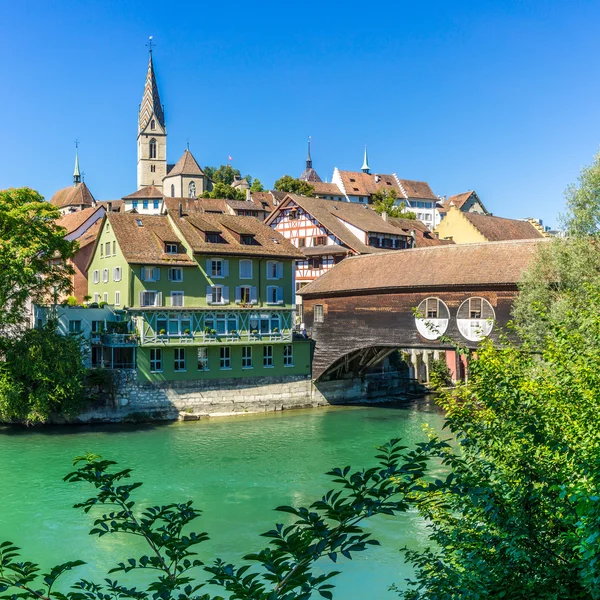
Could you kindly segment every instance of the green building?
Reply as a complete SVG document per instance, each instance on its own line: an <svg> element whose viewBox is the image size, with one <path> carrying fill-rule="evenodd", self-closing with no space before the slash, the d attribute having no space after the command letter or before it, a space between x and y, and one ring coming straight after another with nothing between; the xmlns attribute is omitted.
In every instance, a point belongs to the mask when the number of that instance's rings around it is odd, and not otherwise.
<svg viewBox="0 0 600 600"><path fill-rule="evenodd" d="M293 332L293 308L295 260L304 256L283 236L255 218L205 213L200 210L184 213L180 205L176 215L142 215L135 213L109 213L105 216L88 268L89 294L95 302L109 304L122 315L128 331L114 332L102 336L102 350L96 353L108 367L116 355L120 364L135 364L140 382L311 375L311 343Z"/></svg>

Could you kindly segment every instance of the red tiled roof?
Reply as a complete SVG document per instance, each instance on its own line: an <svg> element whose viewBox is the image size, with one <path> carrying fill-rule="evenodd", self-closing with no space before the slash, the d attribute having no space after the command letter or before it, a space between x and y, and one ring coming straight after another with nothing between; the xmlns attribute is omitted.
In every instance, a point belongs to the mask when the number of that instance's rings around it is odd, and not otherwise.
<svg viewBox="0 0 600 600"><path fill-rule="evenodd" d="M405 234L410 235L413 230L415 233L415 242L417 248L433 246L437 246L455 243L451 240L441 240L435 236L424 223L418 220L405 219L401 218L390 218L387 220L390 224L402 230Z"/></svg>
<svg viewBox="0 0 600 600"><path fill-rule="evenodd" d="M492 216L468 212L463 212L462 215L484 236L487 241L522 240L540 238L544 237L537 228L527 221L523 221Z"/></svg>
<svg viewBox="0 0 600 600"><path fill-rule="evenodd" d="M59 208L78 205L92 206L96 201L90 191L84 182L82 182L75 185L67 187L57 191L50 200L50 203Z"/></svg>
<svg viewBox="0 0 600 600"><path fill-rule="evenodd" d="M161 190L155 186L149 185L142 188L133 193L123 197L123 200L136 199L145 199L164 198Z"/></svg>
<svg viewBox="0 0 600 600"><path fill-rule="evenodd" d="M183 155L171 170L167 173L167 177L178 175L202 176L204 173L193 156L190 151L186 149Z"/></svg>
<svg viewBox="0 0 600 600"><path fill-rule="evenodd" d="M299 291L302 296L313 297L331 294L380 290L493 285L516 285L535 257L539 243L544 243L545 239L459 245L448 245L349 257Z"/></svg>
<svg viewBox="0 0 600 600"><path fill-rule="evenodd" d="M57 225L66 229L67 235L72 233L80 227L93 215L102 207L97 206L95 207L90 207L82 210L67 214L59 218L56 222Z"/></svg>

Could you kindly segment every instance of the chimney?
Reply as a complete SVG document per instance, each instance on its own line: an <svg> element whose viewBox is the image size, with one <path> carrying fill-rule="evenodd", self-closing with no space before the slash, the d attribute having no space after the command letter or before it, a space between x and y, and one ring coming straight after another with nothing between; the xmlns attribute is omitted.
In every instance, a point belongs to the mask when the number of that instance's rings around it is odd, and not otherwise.
<svg viewBox="0 0 600 600"><path fill-rule="evenodd" d="M178 215L180 219L184 216L183 215L182 203L179 203L178 206Z"/></svg>
<svg viewBox="0 0 600 600"><path fill-rule="evenodd" d="M251 201L251 193L250 188L247 188L245 191L247 201Z"/></svg>
<svg viewBox="0 0 600 600"><path fill-rule="evenodd" d="M411 247L414 248L416 248L416 231L412 229L410 233L412 238L412 243Z"/></svg>
<svg viewBox="0 0 600 600"><path fill-rule="evenodd" d="M107 212L111 212L112 210L112 204L111 202L107 202Z"/></svg>
<svg viewBox="0 0 600 600"><path fill-rule="evenodd" d="M382 219L387 222L388 220L388 213L385 211L384 210L381 214Z"/></svg>

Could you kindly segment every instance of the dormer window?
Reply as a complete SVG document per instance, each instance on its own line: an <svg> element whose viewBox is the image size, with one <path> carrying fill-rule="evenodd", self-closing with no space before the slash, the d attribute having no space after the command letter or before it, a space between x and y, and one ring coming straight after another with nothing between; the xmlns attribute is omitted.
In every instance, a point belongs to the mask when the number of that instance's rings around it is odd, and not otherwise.
<svg viewBox="0 0 600 600"><path fill-rule="evenodd" d="M224 241L220 234L221 233L207 233L206 236L206 241L209 243L224 243Z"/></svg>
<svg viewBox="0 0 600 600"><path fill-rule="evenodd" d="M167 243L169 242L165 243L165 247L166 253L173 254L177 254L178 252L178 244L176 243Z"/></svg>
<svg viewBox="0 0 600 600"><path fill-rule="evenodd" d="M188 197L192 198L196 198L196 185L194 181L190 181L188 188Z"/></svg>
<svg viewBox="0 0 600 600"><path fill-rule="evenodd" d="M354 183L355 181L355 179L354 178L350 178L350 182Z"/></svg>
<svg viewBox="0 0 600 600"><path fill-rule="evenodd" d="M257 245L257 243L254 237L254 235L248 234L241 234L240 239L241 244L246 245Z"/></svg>
<svg viewBox="0 0 600 600"><path fill-rule="evenodd" d="M156 159L157 156L156 139L152 138L149 143L149 158L152 159Z"/></svg>
<svg viewBox="0 0 600 600"><path fill-rule="evenodd" d="M136 219L136 223L138 227L143 227L143 224L141 219Z"/></svg>
<svg viewBox="0 0 600 600"><path fill-rule="evenodd" d="M150 123L150 128L151 130L155 130L156 128L155 120L153 118Z"/></svg>

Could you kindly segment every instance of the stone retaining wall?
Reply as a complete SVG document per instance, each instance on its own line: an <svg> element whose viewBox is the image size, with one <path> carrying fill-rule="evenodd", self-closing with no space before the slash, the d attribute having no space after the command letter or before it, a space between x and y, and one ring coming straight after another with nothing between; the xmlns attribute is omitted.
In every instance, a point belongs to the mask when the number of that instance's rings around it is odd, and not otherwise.
<svg viewBox="0 0 600 600"><path fill-rule="evenodd" d="M193 420L205 417L225 416L323 406L335 404L349 404L364 400L364 385L354 380L337 381L315 384L307 376L288 376L214 381L204 380L152 383L140 383L135 372L131 371L115 372L115 390L104 406L91 408L77 417L76 422L113 422L139 420Z"/></svg>

